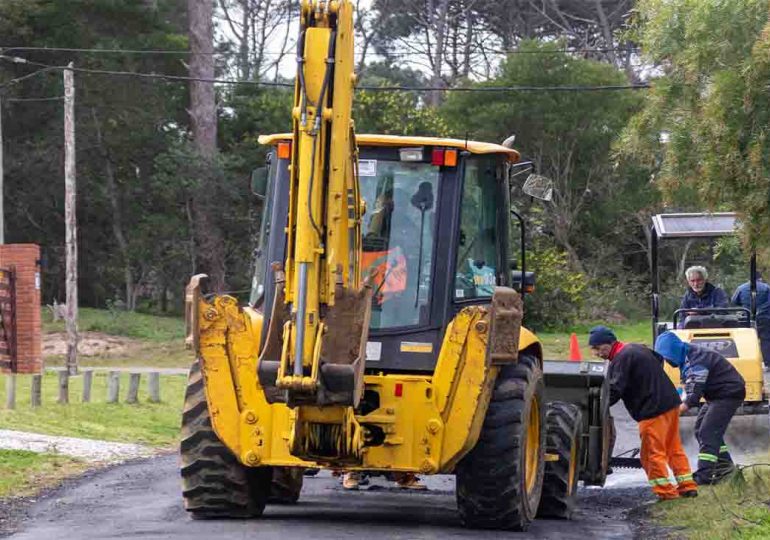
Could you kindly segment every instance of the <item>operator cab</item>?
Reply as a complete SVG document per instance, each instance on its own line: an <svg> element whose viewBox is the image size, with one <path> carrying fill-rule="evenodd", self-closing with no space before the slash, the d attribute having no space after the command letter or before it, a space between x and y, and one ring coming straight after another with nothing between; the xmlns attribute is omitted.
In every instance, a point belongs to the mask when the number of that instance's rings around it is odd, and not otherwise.
<svg viewBox="0 0 770 540"><path fill-rule="evenodd" d="M358 171L360 193L366 204L362 225L362 274L373 273L373 300L367 354L367 370L380 372L397 371L433 372L445 329L458 311L467 305L489 303L496 285L521 288L522 227L511 215L509 175L519 158L517 151L495 144L437 138L358 135L357 140L359 152ZM250 304L266 312L263 306L271 306L274 290L271 262L285 260L285 234L269 234L275 226L284 227L287 219L291 135L276 135L260 138L260 143L272 145L265 189L265 201ZM526 285L531 288L534 279L531 273L524 272Z"/></svg>

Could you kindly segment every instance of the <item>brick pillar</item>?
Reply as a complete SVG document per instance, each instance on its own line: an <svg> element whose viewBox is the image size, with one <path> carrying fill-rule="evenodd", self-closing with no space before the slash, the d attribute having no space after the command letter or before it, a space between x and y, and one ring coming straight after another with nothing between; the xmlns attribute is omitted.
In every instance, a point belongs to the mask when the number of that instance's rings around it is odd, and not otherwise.
<svg viewBox="0 0 770 540"><path fill-rule="evenodd" d="M6 244L0 246L0 268L8 268L15 267L16 313L16 334L17 365L16 373L40 373L42 369L41 340L41 278L39 262L40 256L40 247L35 244Z"/></svg>

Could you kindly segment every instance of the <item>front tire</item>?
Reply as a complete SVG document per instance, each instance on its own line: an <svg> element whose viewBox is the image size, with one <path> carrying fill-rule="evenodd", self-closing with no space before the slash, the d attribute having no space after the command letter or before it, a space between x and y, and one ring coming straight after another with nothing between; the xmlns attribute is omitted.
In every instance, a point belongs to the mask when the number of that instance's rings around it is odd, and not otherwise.
<svg viewBox="0 0 770 540"><path fill-rule="evenodd" d="M580 409L573 404L562 402L553 402L548 404L546 416L547 436L546 448L548 453L558 455L558 461L546 461L542 495L537 517L544 517L568 519L572 516L576 502L577 487L580 470L580 440L582 433L582 415Z"/></svg>
<svg viewBox="0 0 770 540"><path fill-rule="evenodd" d="M219 440L212 426L205 394L203 376L197 359L190 369L186 391L181 433L182 437L180 448L184 506L194 519L223 518L248 518L262 515L270 491L273 472L270 467L252 468L242 465L231 451Z"/></svg>
<svg viewBox="0 0 770 540"><path fill-rule="evenodd" d="M501 366L477 444L459 463L456 470L456 491L459 514L464 525L476 528L495 529L526 530L536 513L541 495L544 470L545 412L543 375L536 358L522 353L517 364Z"/></svg>

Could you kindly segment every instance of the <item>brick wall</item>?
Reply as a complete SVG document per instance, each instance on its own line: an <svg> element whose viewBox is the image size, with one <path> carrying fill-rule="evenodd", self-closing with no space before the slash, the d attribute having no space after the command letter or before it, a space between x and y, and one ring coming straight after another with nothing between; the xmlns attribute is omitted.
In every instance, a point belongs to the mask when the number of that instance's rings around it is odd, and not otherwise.
<svg viewBox="0 0 770 540"><path fill-rule="evenodd" d="M0 268L6 268L15 267L16 307L16 323L17 373L39 373L42 369L41 340L41 290L39 261L40 257L40 250L37 244L7 244L0 246Z"/></svg>

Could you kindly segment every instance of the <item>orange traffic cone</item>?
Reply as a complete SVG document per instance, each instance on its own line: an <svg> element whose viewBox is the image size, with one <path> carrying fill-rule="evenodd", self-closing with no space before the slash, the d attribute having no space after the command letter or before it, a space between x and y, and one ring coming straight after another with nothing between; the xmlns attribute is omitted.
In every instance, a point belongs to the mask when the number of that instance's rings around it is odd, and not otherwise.
<svg viewBox="0 0 770 540"><path fill-rule="evenodd" d="M576 334L573 332L570 337L569 358L570 361L582 361L582 355Z"/></svg>

